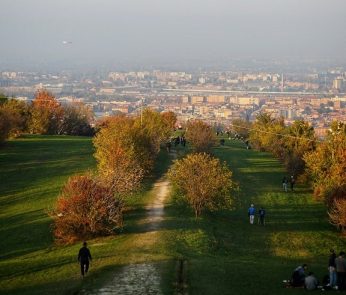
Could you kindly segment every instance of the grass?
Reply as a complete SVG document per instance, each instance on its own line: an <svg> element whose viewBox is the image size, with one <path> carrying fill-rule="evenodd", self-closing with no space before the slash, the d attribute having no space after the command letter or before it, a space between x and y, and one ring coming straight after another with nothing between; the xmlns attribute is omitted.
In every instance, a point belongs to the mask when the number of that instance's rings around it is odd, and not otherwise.
<svg viewBox="0 0 346 295"><path fill-rule="evenodd" d="M252 150L246 150L243 143L235 141L228 141L225 146L218 147L214 151L215 155L228 163L240 188L240 192L235 192L236 198L233 210L210 213L205 213L203 217L197 220L193 219L193 212L183 206L173 198L167 209L166 238L169 242L171 251L177 256L188 260L188 269L189 294L297 294L303 291L282 288L282 280L289 278L294 268L302 263L307 263L310 269L321 279L327 272L327 262L330 248L340 251L345 249L346 242L328 222L325 207L321 203L313 201L311 191L303 184L298 184L294 192L282 192L281 179L286 173L282 165L270 155ZM251 226L248 220L247 209L252 202L258 210L260 205L266 208L267 214L265 227L256 224Z"/></svg>
<svg viewBox="0 0 346 295"><path fill-rule="evenodd" d="M289 277L292 271L298 264L305 263L321 278L325 273L329 249L345 250L346 241L328 224L325 207L312 199L311 192L306 186L298 184L295 192L282 193L281 180L285 172L281 164L268 154L245 149L242 143L233 141L215 149L215 155L228 163L240 188L235 194L234 209L208 213L196 220L192 211L183 204L174 195L167 203L166 218L157 234L149 231L140 224L146 213L143 207L155 197L154 183L166 170L170 163L165 153L161 153L154 173L145 183L142 189L129 199L124 231L117 236L100 238L88 241L94 257L89 277L82 281L79 276L79 267L75 259L80 245L55 246L50 229L51 222L46 212L54 202L62 186L69 176L95 167L91 138L27 136L10 142L0 150L0 250L0 294L72 294L81 289L94 289L100 287L125 266L132 263L153 263L162 276L161 284L165 294L172 294L176 277L176 260L186 258L189 294L204 295L223 294L300 294L304 290L284 289L281 282ZM249 225L247 211L250 202L267 209L266 226ZM178 155L185 152L179 147ZM155 234L155 240L149 238Z"/></svg>

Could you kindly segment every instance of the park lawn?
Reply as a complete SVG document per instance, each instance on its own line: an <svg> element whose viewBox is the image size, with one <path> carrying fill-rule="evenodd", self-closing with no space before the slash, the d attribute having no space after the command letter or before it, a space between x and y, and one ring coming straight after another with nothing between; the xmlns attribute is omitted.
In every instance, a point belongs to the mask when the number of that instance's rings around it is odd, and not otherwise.
<svg viewBox="0 0 346 295"><path fill-rule="evenodd" d="M282 281L289 278L294 268L300 264L307 263L312 271L321 279L327 272L329 249L333 248L337 251L346 250L346 240L328 223L326 209L322 204L313 200L311 191L305 184L298 184L294 192L282 192L281 178L288 175L281 164L270 155L253 150L247 150L241 141L227 141L226 145L215 148L214 155L227 162L239 187L239 191L235 192L234 209L204 214L200 219L195 219L192 211L183 206L179 198L174 196L167 206L166 237L171 252L178 258L187 260L188 293L198 295L209 294L298 294L305 291L300 289L284 289ZM258 210L261 205L267 210L266 225L263 227L257 224L249 225L247 210L252 202Z"/></svg>
<svg viewBox="0 0 346 295"><path fill-rule="evenodd" d="M0 226L0 257L0 294L72 294L80 289L88 290L100 287L125 266L131 263L154 263L161 273L164 294L173 294L177 260L187 259L187 278L189 294L297 294L305 291L282 288L282 279L288 279L294 267L301 263L308 263L311 269L320 277L326 273L326 266L329 249L345 250L346 242L327 221L325 207L312 199L311 192L306 186L298 185L295 192L282 193L281 180L285 172L281 164L268 154L245 149L243 144L237 141L227 142L226 146L215 148L215 155L228 163L240 188L235 194L234 209L205 214L196 220L192 211L175 196L168 200L165 211L166 219L159 230L159 239L153 244L147 243L148 231L139 224L146 213L143 207L155 197L152 192L152 185L166 170L170 163L165 153L161 153L153 176L147 179L143 189L129 199L123 232L116 236L100 238L88 241L94 257L89 275L84 281L80 279L76 255L81 244L62 246L55 245L50 230L51 221L47 214L62 186L70 175L95 168L91 138L47 136L27 136L10 142L0 150ZM267 222L265 227L248 224L247 209L252 201L257 207L264 206L267 211ZM185 152L179 147L178 156Z"/></svg>
<svg viewBox="0 0 346 295"><path fill-rule="evenodd" d="M164 278L169 281L170 270L174 267L165 255L159 243L152 249L141 249L141 236L136 227L137 221L145 215L144 205L154 197L150 192L153 183L167 168L170 161L164 152L159 155L159 164L155 168L153 175L146 180L141 191L129 198L127 207L128 211L125 217L125 227L123 233L115 236L95 239L88 241L94 257L91 267L90 275L82 281L79 272L79 266L76 259L81 243L65 246L55 245L52 235L51 228L52 221L47 213L54 203L63 185L70 175L76 174L95 169L94 151L91 138L64 136L25 136L9 141L0 151L0 177L1 181L0 192L0 294L72 294L81 289L101 286L117 268L132 263L139 263L149 261L157 263ZM165 283L169 289L171 283Z"/></svg>

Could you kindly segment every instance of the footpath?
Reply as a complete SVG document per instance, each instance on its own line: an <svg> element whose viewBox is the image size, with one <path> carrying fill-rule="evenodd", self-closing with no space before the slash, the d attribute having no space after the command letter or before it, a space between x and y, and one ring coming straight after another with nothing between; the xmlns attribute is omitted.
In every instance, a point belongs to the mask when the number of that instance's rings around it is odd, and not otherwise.
<svg viewBox="0 0 346 295"><path fill-rule="evenodd" d="M133 264L125 266L118 271L114 273L113 277L103 286L101 288L93 290L82 290L78 293L81 295L119 295L136 294L159 295L163 294L160 288L160 282L161 280L159 272L154 264L148 263L144 263L140 264ZM153 201L146 207L146 215L140 223L144 225L145 234L141 237L142 241L139 247L147 249L155 246L156 242L159 237L159 231L160 225L164 218L164 207L165 201L169 193L169 181L164 177L155 182L152 192L155 197Z"/></svg>

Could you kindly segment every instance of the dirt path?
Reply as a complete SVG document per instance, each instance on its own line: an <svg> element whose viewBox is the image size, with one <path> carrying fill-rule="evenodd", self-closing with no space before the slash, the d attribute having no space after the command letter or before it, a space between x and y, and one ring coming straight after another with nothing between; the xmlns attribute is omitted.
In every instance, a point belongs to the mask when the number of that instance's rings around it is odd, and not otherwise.
<svg viewBox="0 0 346 295"><path fill-rule="evenodd" d="M88 295L121 295L134 294L139 295L143 294L154 295L159 295L163 294L160 287L160 274L156 265L149 263L144 263L140 264L133 264L125 266L121 270L116 272L111 280L101 288L97 290L82 290L79 294ZM152 192L156 198L146 207L146 217L139 222L145 227L145 232L141 238L141 242L139 243L134 242L133 246L142 249L147 249L153 247L159 237L159 233L158 230L164 218L164 204L169 192L169 183L167 179L161 177L154 185Z"/></svg>

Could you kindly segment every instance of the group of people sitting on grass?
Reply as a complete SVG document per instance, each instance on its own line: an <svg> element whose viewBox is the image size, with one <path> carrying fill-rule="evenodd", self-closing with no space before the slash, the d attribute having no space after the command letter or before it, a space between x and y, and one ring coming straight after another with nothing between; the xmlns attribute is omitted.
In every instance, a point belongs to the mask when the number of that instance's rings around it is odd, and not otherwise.
<svg viewBox="0 0 346 295"><path fill-rule="evenodd" d="M307 273L307 264L304 264L297 267L293 272L290 280L284 280L285 286L288 287L293 287L304 288L308 290L314 290L318 289L325 290L338 290L342 291L346 290L346 267L345 252L341 251L338 256L336 254L334 250L330 250L330 254L328 264L328 268L329 274L324 276L321 284L315 276L313 272Z"/></svg>

